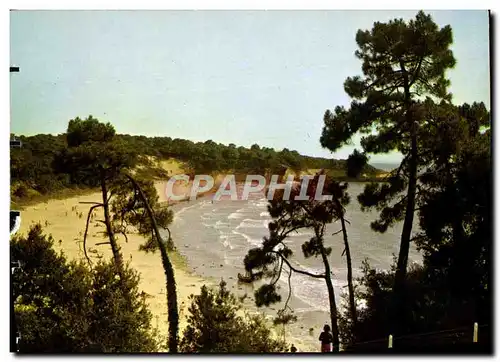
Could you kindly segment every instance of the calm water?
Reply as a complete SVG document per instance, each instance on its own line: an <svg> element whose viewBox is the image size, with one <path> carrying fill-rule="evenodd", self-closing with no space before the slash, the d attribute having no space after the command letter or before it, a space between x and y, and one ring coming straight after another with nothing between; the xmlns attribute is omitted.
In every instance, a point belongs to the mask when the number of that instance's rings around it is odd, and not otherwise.
<svg viewBox="0 0 500 362"><path fill-rule="evenodd" d="M374 166L374 167L388 172L399 167L400 163L393 163L373 162L375 163L370 163L370 165Z"/></svg>

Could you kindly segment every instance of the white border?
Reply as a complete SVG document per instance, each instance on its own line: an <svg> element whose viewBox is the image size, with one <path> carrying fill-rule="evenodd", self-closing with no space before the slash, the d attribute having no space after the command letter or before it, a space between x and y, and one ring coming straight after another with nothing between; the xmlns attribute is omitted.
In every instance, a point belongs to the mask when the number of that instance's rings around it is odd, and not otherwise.
<svg viewBox="0 0 500 362"><path fill-rule="evenodd" d="M383 0L375 2L363 0L353 0L346 2L340 2L328 0L235 0L205 0L186 0L182 1L168 0L163 1L147 0L138 1L134 0L113 1L105 0L73 1L69 2L62 0L41 2L21 0L15 1L7 1L8 8L23 9L155 9L236 9L240 10L261 9L267 10L276 9L300 9L304 10L317 9L335 9L340 10L363 9L373 9L410 10L421 9L430 10L453 9L491 9L495 2L486 0L470 1L458 0L451 2L444 1L440 2L430 0L412 1L393 1Z"/></svg>

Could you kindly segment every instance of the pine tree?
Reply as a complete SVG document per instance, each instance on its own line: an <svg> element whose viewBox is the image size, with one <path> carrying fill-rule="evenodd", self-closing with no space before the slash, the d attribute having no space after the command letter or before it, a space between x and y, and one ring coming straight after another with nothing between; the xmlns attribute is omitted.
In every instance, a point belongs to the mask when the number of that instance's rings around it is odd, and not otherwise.
<svg viewBox="0 0 500 362"><path fill-rule="evenodd" d="M117 232L123 234L126 238L127 226L135 226L141 235L151 235L141 249L148 251L160 249L166 280L166 290L169 314L169 350L172 354L177 352L178 329L178 313L176 289L174 271L167 252L168 245L163 241L159 231L159 225L167 230L167 226L172 220L172 213L167 209L161 209L158 204L158 198L152 182L138 182L130 175L137 161L137 154L128 149L122 140L115 138L115 128L110 123L104 124L90 116L85 120L77 119L69 121L67 133L68 150L64 155L65 165L72 176L101 187L102 201L91 206L87 218L87 225L84 235L83 246L86 256L86 238L91 215L94 209L102 207L104 211L104 223L114 259L118 275L123 279L123 258L116 236ZM173 249L171 240L169 236L170 249Z"/></svg>
<svg viewBox="0 0 500 362"><path fill-rule="evenodd" d="M392 20L387 23L376 22L370 31L358 31L356 39L359 49L355 54L362 62L363 76L348 77L344 85L345 91L353 100L348 110L337 105L334 112L326 111L324 117L324 127L320 141L322 146L334 151L344 145L357 133L368 134L360 140L364 153L385 153L395 150L399 151L404 157L399 168L387 178L388 184L369 184L358 198L363 207L381 210L380 219L372 223L372 228L380 232L384 232L397 221L403 221L403 225L394 288L394 331L396 335L401 315L401 307L404 303L404 286L417 194L417 181L419 169L422 165L422 157L419 145L422 139L422 130L427 125L423 116L421 100L426 97L441 101L449 101L452 95L447 92L449 82L444 73L455 65L455 60L450 49L452 42L452 31L450 26L439 28L430 16L420 11L415 18L407 22L400 19Z"/></svg>

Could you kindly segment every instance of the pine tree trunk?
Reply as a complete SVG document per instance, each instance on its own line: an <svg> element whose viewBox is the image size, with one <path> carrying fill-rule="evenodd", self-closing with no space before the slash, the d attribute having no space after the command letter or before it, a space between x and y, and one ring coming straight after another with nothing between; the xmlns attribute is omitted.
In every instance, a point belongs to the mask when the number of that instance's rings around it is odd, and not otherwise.
<svg viewBox="0 0 500 362"><path fill-rule="evenodd" d="M122 291L124 297L129 308L131 308L131 299L129 291L124 283L124 270L123 259L120 248L116 240L112 226L111 219L109 211L108 192L105 180L105 174L104 170L100 167L100 177L104 214L104 219L108 236L110 243L115 263L116 272L120 278L120 284Z"/></svg>
<svg viewBox="0 0 500 362"><path fill-rule="evenodd" d="M107 188L105 180L105 175L104 170L100 167L100 179L102 195L103 203L104 215L104 219L108 236L116 266L119 274L122 279L123 273L123 260L120 249L116 241L112 227L110 215L109 211L108 194Z"/></svg>
<svg viewBox="0 0 500 362"><path fill-rule="evenodd" d="M406 277L406 273L411 235L415 208L416 184L416 137L412 137L412 155L409 160L410 164L410 171L407 198L406 212L402 231L400 248L396 273L395 282L395 287L401 286L403 284Z"/></svg>
<svg viewBox="0 0 500 362"><path fill-rule="evenodd" d="M166 285L168 310L169 330L168 348L170 353L178 353L178 329L179 321L177 297L174 270L168 256L166 245L161 236L152 210L142 190L135 180L131 176L127 175L126 176L132 183L143 201L149 216L157 239L160 251L164 270L166 278Z"/></svg>
<svg viewBox="0 0 500 362"><path fill-rule="evenodd" d="M398 334L405 322L405 318L403 314L405 302L405 292L404 288L406 276L411 236L415 207L417 176L417 156L418 158L416 120L414 120L412 114L410 92L408 84L408 76L402 65L404 80L406 121L410 128L410 132L411 144L410 148L408 184L406 210L401 237L399 254L395 276L393 292L393 314L392 319L393 329L392 334Z"/></svg>
<svg viewBox="0 0 500 362"><path fill-rule="evenodd" d="M341 217L340 217L342 229L345 251L348 271L347 280L348 278L349 301L352 321L354 328L357 322L357 313L355 300L353 280L352 266L352 262L350 252L350 247L349 247L347 231L345 222L343 209L339 209L341 210ZM338 206L342 207L338 201Z"/></svg>
<svg viewBox="0 0 500 362"><path fill-rule="evenodd" d="M325 250L323 246L321 246L321 253L324 265L325 265L325 280L327 287L329 299L330 312L331 326L332 331L334 348L338 351L339 347L339 334L337 316L337 310L335 298L335 293L331 277L331 270L327 256Z"/></svg>

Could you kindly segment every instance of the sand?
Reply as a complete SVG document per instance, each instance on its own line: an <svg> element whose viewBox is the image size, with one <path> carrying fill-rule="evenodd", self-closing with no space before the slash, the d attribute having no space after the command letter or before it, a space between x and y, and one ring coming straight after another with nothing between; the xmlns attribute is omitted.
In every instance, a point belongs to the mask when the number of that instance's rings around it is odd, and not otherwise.
<svg viewBox="0 0 500 362"><path fill-rule="evenodd" d="M44 232L52 235L55 241L54 246L55 250L62 250L68 259L77 259L86 260L83 251L82 243L88 211L91 205L79 203L83 202L100 202L100 193L60 200L52 200L25 208L21 213L22 223L17 235L27 233L31 225L38 222L42 225ZM141 276L140 287L148 296L147 301L153 316L153 326L157 326L162 336L168 336L167 304L165 292L165 280L159 252L152 254L147 254L138 250L139 245L145 240L137 234L129 234L127 244L123 236L118 237L124 258ZM181 333L186 325L187 308L189 304L188 297L192 294L198 294L203 284L211 285L209 281L193 275L177 256L173 254L172 259L174 265L180 316L180 327ZM96 243L106 241L106 239L101 233L104 229L102 223L97 223L96 219L103 219L102 208L98 208L90 225L87 242L88 256L95 261L98 254L107 259L113 257L109 245L95 245Z"/></svg>

